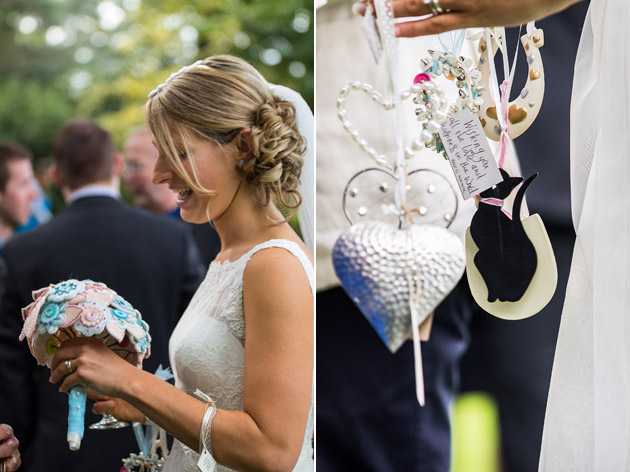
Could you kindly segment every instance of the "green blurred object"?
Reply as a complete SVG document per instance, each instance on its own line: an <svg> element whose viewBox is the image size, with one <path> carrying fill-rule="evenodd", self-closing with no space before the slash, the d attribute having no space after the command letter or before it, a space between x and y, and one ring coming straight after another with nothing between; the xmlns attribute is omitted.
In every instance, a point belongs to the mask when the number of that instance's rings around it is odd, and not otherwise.
<svg viewBox="0 0 630 472"><path fill-rule="evenodd" d="M492 397L483 393L476 392L459 395L455 400L452 413L452 457L451 472L499 472L500 440L498 410L495 402Z"/></svg>

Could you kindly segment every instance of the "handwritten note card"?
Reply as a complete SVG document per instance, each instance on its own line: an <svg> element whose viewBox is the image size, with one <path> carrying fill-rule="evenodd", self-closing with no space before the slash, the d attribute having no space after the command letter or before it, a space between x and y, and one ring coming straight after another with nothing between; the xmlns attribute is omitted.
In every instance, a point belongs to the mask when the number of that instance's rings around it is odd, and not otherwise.
<svg viewBox="0 0 630 472"><path fill-rule="evenodd" d="M464 198L467 199L491 187L501 181L502 177L489 146L478 116L467 110L463 110L448 118L442 123L439 133L455 175L457 181Z"/></svg>

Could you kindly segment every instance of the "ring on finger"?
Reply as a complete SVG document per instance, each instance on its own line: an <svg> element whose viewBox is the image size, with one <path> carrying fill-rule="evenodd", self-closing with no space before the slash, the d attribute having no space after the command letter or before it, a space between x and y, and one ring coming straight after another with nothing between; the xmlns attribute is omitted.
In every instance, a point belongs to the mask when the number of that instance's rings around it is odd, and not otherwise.
<svg viewBox="0 0 630 472"><path fill-rule="evenodd" d="M435 16L444 13L444 9L439 5L439 1L437 0L424 0L424 4L429 6L432 15Z"/></svg>
<svg viewBox="0 0 630 472"><path fill-rule="evenodd" d="M69 373L73 373L72 365L70 360L66 360L65 362L66 368L68 372Z"/></svg>

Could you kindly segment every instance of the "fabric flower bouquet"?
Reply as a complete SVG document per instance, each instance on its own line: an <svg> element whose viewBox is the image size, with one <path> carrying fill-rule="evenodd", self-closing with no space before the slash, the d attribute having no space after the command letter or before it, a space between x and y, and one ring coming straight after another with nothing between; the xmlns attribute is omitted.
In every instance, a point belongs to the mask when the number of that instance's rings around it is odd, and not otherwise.
<svg viewBox="0 0 630 472"><path fill-rule="evenodd" d="M140 368L144 359L150 355L150 343L149 326L143 321L140 313L122 297L104 284L90 280L80 280L70 279L32 292L34 301L22 310L24 325L19 340L26 338L31 352L39 364L50 367L54 354L61 344L68 339L76 337L95 337L124 359ZM71 450L78 450L83 436L87 387L75 386L70 390L67 440Z"/></svg>

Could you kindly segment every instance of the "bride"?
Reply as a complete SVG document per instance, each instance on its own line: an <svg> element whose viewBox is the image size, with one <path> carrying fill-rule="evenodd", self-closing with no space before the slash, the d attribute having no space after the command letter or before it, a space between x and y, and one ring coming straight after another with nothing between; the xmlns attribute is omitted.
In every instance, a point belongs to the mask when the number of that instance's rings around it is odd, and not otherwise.
<svg viewBox="0 0 630 472"><path fill-rule="evenodd" d="M302 201L298 187L306 143L296 125L296 110L293 104L276 96L262 76L246 62L231 56L214 56L184 68L153 91L145 108L146 120L159 154L153 173L154 183L166 184L176 195L183 220L195 223L213 222L223 246L173 333L168 347L176 381L176 387L127 363L98 341L81 337L64 343L56 353L52 366L51 383L62 379L61 392L81 383L96 392L95 412L111 411L118 419L143 422L150 419L176 438L163 471L196 471L200 452L209 453L219 465L218 470L313 470L313 269L311 253L278 210L277 204L294 211Z"/></svg>

